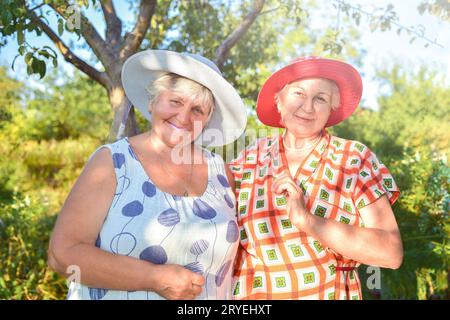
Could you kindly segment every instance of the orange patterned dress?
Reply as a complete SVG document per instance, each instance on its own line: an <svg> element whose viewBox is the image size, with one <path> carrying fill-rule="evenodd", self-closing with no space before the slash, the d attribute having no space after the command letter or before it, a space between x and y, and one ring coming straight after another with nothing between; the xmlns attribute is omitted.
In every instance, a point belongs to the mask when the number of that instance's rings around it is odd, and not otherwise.
<svg viewBox="0 0 450 320"><path fill-rule="evenodd" d="M240 242L234 272L233 299L362 299L361 287L357 272L358 263L322 246L320 242L293 226L286 211L286 199L271 192L272 181L288 167L284 152L281 136L270 138L261 138L241 152L238 158L229 163L235 178ZM325 129L322 138L300 167L294 179L304 192L307 207L312 214L354 226L365 227L358 210L385 194L392 205L399 196L399 190L388 170L368 147L356 141L347 140L329 135Z"/></svg>

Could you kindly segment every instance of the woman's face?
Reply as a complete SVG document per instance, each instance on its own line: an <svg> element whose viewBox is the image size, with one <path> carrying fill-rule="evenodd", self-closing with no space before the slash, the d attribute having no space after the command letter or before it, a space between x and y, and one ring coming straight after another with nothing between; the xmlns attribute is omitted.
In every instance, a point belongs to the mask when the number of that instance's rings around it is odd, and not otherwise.
<svg viewBox="0 0 450 320"><path fill-rule="evenodd" d="M193 141L200 135L208 120L211 106L202 105L197 99L193 99L179 92L167 90L162 92L153 104L149 105L149 110L152 114L152 131L167 145L173 147L181 144L184 145L189 144Z"/></svg>
<svg viewBox="0 0 450 320"><path fill-rule="evenodd" d="M279 93L277 103L277 108L280 113L282 121L287 130L299 137L306 137L318 134L325 126L331 113L332 99L335 86L330 80L318 78L312 79L304 79L293 82L285 86Z"/></svg>

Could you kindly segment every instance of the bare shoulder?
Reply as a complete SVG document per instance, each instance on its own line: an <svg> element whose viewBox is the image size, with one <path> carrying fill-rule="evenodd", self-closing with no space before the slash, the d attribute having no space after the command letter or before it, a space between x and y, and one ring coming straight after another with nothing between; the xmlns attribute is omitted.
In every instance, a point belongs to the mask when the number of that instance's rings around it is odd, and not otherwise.
<svg viewBox="0 0 450 320"><path fill-rule="evenodd" d="M83 203L87 204L91 201L94 201L103 198L112 198L116 187L116 180L114 166L111 152L108 147L103 147L93 154L87 163L74 185L67 200L69 203L72 200L77 199L82 197L84 199Z"/></svg>
<svg viewBox="0 0 450 320"><path fill-rule="evenodd" d="M110 151L107 147L103 147L93 154L85 166L76 183L80 183L87 182L96 184L101 183L109 183L114 184L115 180L115 175L113 161L112 156Z"/></svg>
<svg viewBox="0 0 450 320"><path fill-rule="evenodd" d="M114 197L116 185L116 181L114 167L111 153L107 147L103 147L93 154L85 166L82 172L76 181L68 196L58 217L52 236L50 244L51 250L65 250L65 248L78 243L89 243L94 244L98 234L107 214Z"/></svg>

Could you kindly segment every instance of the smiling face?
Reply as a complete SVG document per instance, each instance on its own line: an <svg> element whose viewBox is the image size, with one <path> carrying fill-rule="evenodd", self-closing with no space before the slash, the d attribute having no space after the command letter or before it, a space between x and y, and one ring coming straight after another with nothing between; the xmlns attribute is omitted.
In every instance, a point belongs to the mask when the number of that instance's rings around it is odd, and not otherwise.
<svg viewBox="0 0 450 320"><path fill-rule="evenodd" d="M275 97L277 108L281 116L282 123L288 131L292 132L296 137L306 137L313 136L319 133L325 126L332 110L339 105L339 90L336 84L330 80L319 78L302 79L286 85Z"/></svg>
<svg viewBox="0 0 450 320"><path fill-rule="evenodd" d="M167 74L155 81L150 89L150 94L154 97L150 103L149 110L152 115L152 130L165 145L172 147L182 144L189 144L199 136L206 125L213 111L214 99L211 93L208 89L193 81L171 74Z"/></svg>

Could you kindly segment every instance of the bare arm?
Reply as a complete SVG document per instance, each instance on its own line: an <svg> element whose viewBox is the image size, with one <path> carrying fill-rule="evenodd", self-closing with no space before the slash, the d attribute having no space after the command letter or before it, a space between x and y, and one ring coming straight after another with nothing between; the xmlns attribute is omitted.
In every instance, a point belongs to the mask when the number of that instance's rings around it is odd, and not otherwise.
<svg viewBox="0 0 450 320"><path fill-rule="evenodd" d="M387 197L384 195L376 201L359 210L365 224L365 228L347 225L333 220L323 218L309 213L298 227L304 230L306 233L319 240L322 244L347 257L364 264L385 267L385 268L398 269L401 265L403 257L403 251L400 233Z"/></svg>
<svg viewBox="0 0 450 320"><path fill-rule="evenodd" d="M202 291L198 285L194 292L193 282L203 286L202 277L182 267L173 265L156 265L149 262L130 257L112 254L96 247L95 242L102 226L114 196L116 184L114 168L109 150L104 147L95 154L86 166L73 187L64 205L58 218L50 241L49 252L49 266L66 277L66 269L72 265L78 266L81 272L81 283L89 286L120 290L143 290L154 291L168 298L193 298ZM173 277L178 281L174 290Z"/></svg>
<svg viewBox="0 0 450 320"><path fill-rule="evenodd" d="M299 229L321 242L321 244L353 260L369 265L379 266L394 269L398 269L401 265L403 258L403 248L399 230L393 212L386 195L384 195L374 202L364 207L359 210L362 218L365 223L365 228L343 224L333 220L323 218L309 213L305 207L302 193L292 180L290 182L287 177L274 183L274 191L279 194L286 192L288 193L288 203L291 222Z"/></svg>

